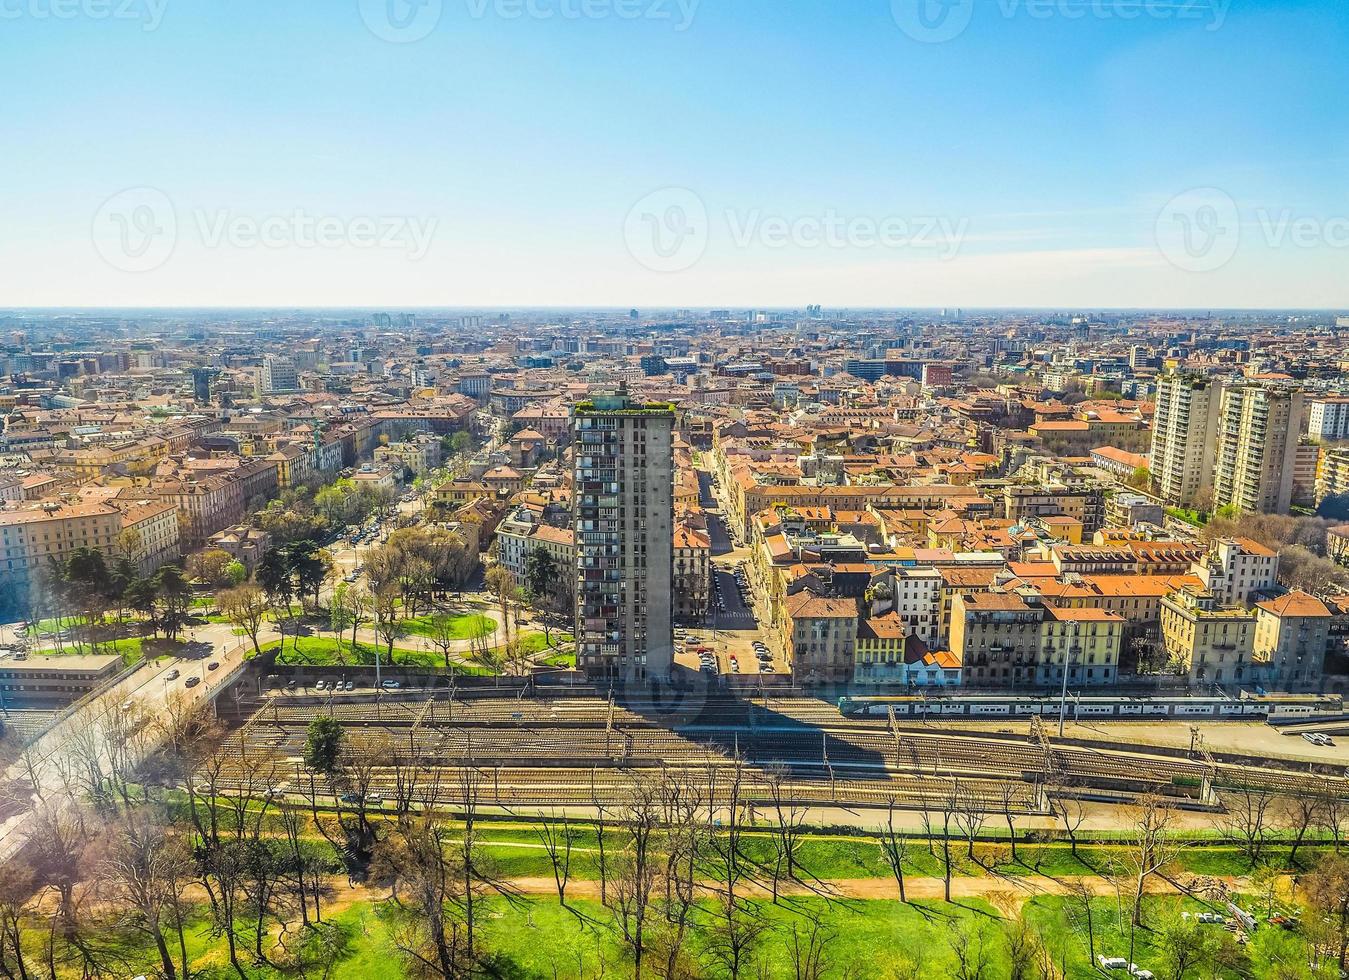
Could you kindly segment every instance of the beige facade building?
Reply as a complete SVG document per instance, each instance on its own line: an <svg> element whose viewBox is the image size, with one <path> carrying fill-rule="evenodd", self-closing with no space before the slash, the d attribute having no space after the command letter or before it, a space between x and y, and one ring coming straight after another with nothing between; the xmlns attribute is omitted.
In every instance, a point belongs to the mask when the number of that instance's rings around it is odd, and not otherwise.
<svg viewBox="0 0 1349 980"><path fill-rule="evenodd" d="M1218 605L1249 605L1256 594L1276 587L1278 583L1278 555L1267 547L1247 538L1233 538L1214 541L1208 554L1194 564L1192 571L1200 580L1204 589L1211 593Z"/></svg>
<svg viewBox="0 0 1349 980"><path fill-rule="evenodd" d="M1218 381L1201 375L1171 373L1158 381L1149 467L1155 492L1170 504L1188 504L1211 489L1222 387Z"/></svg>
<svg viewBox="0 0 1349 980"><path fill-rule="evenodd" d="M709 610L712 570L710 537L706 531L681 523L675 526L673 542L674 576L674 600L673 615L676 621L693 624L705 622Z"/></svg>
<svg viewBox="0 0 1349 980"><path fill-rule="evenodd" d="M1304 592L1292 591L1281 596L1259 602L1255 606L1256 620L1254 650L1256 659L1263 662L1265 686L1275 691L1300 692L1317 690L1321 685L1333 613L1322 601Z"/></svg>
<svg viewBox="0 0 1349 980"><path fill-rule="evenodd" d="M1200 588L1188 587L1163 599L1161 606L1161 629L1163 642L1171 669L1188 676L1192 684L1240 684L1259 682L1262 673L1254 658L1255 613L1240 606L1221 605L1213 594Z"/></svg>
<svg viewBox="0 0 1349 980"><path fill-rule="evenodd" d="M1231 507L1246 513L1287 513L1291 505L1297 464L1299 434L1303 415L1303 394L1297 389L1269 384L1245 384L1224 387L1219 411L1213 490L1214 508Z"/></svg>
<svg viewBox="0 0 1349 980"><path fill-rule="evenodd" d="M787 597L783 625L785 636L784 648L791 653L793 678L808 684L845 683L853 676L858 629L858 605L854 599L819 596L807 590Z"/></svg>

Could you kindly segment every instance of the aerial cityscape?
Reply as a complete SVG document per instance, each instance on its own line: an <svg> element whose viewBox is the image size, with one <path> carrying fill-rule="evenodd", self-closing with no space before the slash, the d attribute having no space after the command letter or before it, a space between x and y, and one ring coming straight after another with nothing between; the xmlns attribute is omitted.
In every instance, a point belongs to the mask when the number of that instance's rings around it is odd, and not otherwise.
<svg viewBox="0 0 1349 980"><path fill-rule="evenodd" d="M0 232L0 980L614 980L1081 980L1346 980L1349 954L1349 215L1344 196L1348 8L1280 0L894 0L854 5L673 0L364 0L332 6L122 0L0 0L0 81L6 82Z"/></svg>

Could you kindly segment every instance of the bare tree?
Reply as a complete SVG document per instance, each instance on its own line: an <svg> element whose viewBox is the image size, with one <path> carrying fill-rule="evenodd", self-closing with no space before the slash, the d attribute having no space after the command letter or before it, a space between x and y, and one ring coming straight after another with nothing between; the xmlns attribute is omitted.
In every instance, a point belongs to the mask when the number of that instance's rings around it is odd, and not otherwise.
<svg viewBox="0 0 1349 980"><path fill-rule="evenodd" d="M955 924L948 932L947 941L955 961L955 968L952 975L956 980L987 980L993 968L992 955L982 923L966 919Z"/></svg>
<svg viewBox="0 0 1349 980"><path fill-rule="evenodd" d="M657 872L653 838L660 823L658 790L649 780L635 779L621 808L621 822L626 832L627 844L621 857L616 861L610 906L620 933L633 959L635 977L640 979L649 942L648 921Z"/></svg>
<svg viewBox="0 0 1349 980"><path fill-rule="evenodd" d="M127 817L113 836L111 847L100 869L100 879L107 887L107 896L119 910L121 922L145 937L155 946L164 978L175 980L178 973L166 939L166 919L171 919L177 928L182 976L188 977L186 946L182 920L182 898L191 863L190 854L182 841L168 833L164 825L143 815Z"/></svg>
<svg viewBox="0 0 1349 980"><path fill-rule="evenodd" d="M957 824L967 841L967 859L975 861L974 845L986 819L986 815L975 789L967 784L960 787L958 783L955 795L955 815Z"/></svg>
<svg viewBox="0 0 1349 980"><path fill-rule="evenodd" d="M808 811L797 803L788 782L788 771L783 766L775 766L766 771L766 780L773 807L774 822L773 826L774 862L771 871L771 894L774 904L778 901L782 881L795 882L799 880L797 855L801 842L801 830Z"/></svg>
<svg viewBox="0 0 1349 980"><path fill-rule="evenodd" d="M1174 811L1167 800L1159 796L1151 795L1142 798L1139 803L1135 822L1129 831L1128 842L1125 852L1125 862L1130 871L1133 884L1132 904L1130 918L1130 937L1129 960L1133 960L1136 930L1142 923L1142 901L1147 881L1167 867L1176 856L1179 844L1172 830Z"/></svg>
<svg viewBox="0 0 1349 980"><path fill-rule="evenodd" d="M793 967L795 980L821 980L828 966L828 952L836 935L817 918L811 917L804 923L793 922L788 939L788 950Z"/></svg>
<svg viewBox="0 0 1349 980"><path fill-rule="evenodd" d="M1070 841L1071 854L1076 858L1078 854L1078 832L1085 820L1087 813L1086 803L1070 789L1063 788L1050 796L1050 806L1062 825Z"/></svg>
<svg viewBox="0 0 1349 980"><path fill-rule="evenodd" d="M566 890L570 880L574 835L568 818L565 812L560 816L555 812L542 819L537 833L550 861L561 907L570 911L584 922L581 912L568 908L566 897Z"/></svg>
<svg viewBox="0 0 1349 980"><path fill-rule="evenodd" d="M1290 863L1297 866L1297 853L1308 832L1321 822L1321 815L1325 802L1320 796L1310 793L1301 793L1290 797L1283 797L1278 801L1276 819L1280 826L1291 833L1293 837L1289 858Z"/></svg>
<svg viewBox="0 0 1349 980"><path fill-rule="evenodd" d="M1218 828L1241 843L1244 852L1252 864L1259 864L1268 840L1276 795L1268 786L1243 774L1222 792L1223 812L1214 816Z"/></svg>
<svg viewBox="0 0 1349 980"><path fill-rule="evenodd" d="M39 886L34 870L24 861L14 860L0 866L0 974L11 980L27 980L36 973L30 973L23 942L24 924L32 911L32 903Z"/></svg>
<svg viewBox="0 0 1349 980"><path fill-rule="evenodd" d="M1018 839L1015 823L1015 814L1020 803L1020 785L1009 781L1004 781L1000 787L1000 801L1003 814L1008 828L1011 853L1011 859L1014 863L1018 861L1017 848Z"/></svg>
<svg viewBox="0 0 1349 980"><path fill-rule="evenodd" d="M887 824L881 838L882 852L897 884L900 901L906 903L904 868L909 843L909 839L901 833L897 832L894 823L895 797L891 795L887 813Z"/></svg>

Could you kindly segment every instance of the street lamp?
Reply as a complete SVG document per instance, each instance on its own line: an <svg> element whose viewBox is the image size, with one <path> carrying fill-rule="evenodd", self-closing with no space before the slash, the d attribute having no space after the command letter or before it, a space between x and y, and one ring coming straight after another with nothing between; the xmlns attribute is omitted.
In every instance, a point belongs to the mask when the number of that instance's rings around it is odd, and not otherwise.
<svg viewBox="0 0 1349 980"><path fill-rule="evenodd" d="M1071 626L1071 644L1064 656L1064 661L1061 667L1062 679L1059 730L1059 738L1063 737L1066 713L1066 701L1068 670L1068 658L1069 654L1076 656L1079 650L1078 643L1080 632L1080 621L1074 620Z"/></svg>

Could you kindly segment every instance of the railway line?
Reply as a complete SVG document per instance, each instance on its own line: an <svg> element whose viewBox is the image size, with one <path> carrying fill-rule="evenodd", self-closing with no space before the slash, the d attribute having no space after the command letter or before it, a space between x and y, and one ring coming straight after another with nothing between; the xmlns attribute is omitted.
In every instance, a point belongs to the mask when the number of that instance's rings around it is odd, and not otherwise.
<svg viewBox="0 0 1349 980"><path fill-rule="evenodd" d="M726 700L697 703L674 715L641 705L618 705L600 697L473 697L460 700L440 691L437 696L300 698L278 697L239 705L227 746L242 759L268 759L298 779L309 722L323 714L341 722L354 756L364 760L380 793L394 791L410 766L440 785L461 779L465 771L492 774L493 791L483 799L505 806L548 803L615 804L636 780L675 770L712 792L738 766L750 798L763 802L786 790L800 803L931 808L956 790L983 808L1002 810L1006 798L1027 810L1046 807L1046 793L1100 793L1124 800L1155 792L1199 804L1211 788L1259 786L1278 793L1330 793L1349 799L1349 780L1246 764L1167 756L1140 746L1095 747L965 731L940 731L927 724L891 724L890 719L845 717L828 705L806 699Z"/></svg>

